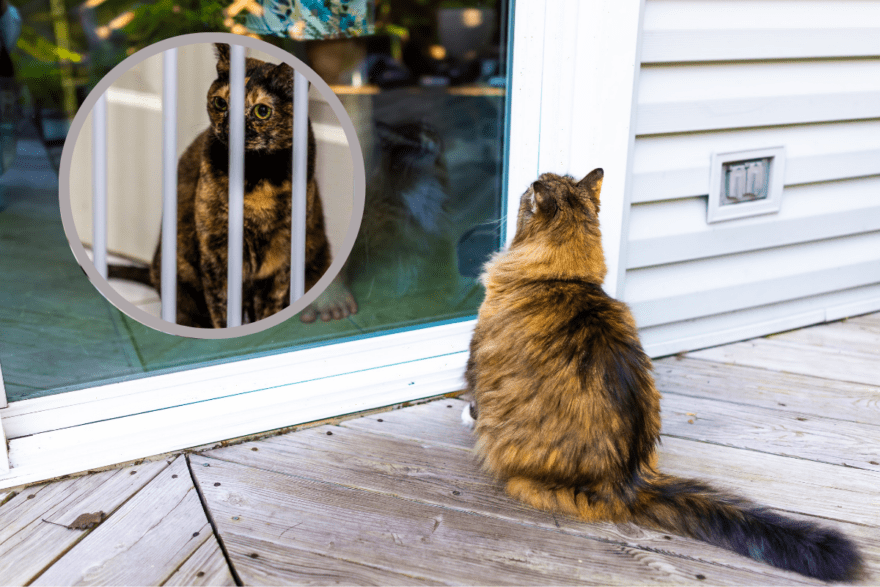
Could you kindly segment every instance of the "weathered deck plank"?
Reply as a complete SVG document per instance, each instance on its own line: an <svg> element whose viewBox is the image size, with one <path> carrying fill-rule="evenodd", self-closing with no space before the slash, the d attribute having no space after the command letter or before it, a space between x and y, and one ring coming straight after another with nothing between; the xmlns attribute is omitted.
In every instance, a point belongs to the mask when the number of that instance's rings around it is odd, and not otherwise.
<svg viewBox="0 0 880 587"><path fill-rule="evenodd" d="M236 585L221 549L215 537L211 535L163 585L164 587L183 586L198 586L205 585L227 587Z"/></svg>
<svg viewBox="0 0 880 587"><path fill-rule="evenodd" d="M94 530L72 530L63 526L71 525L81 514L101 512L111 516L122 504L167 467L167 463L159 461L78 477L72 479L26 488L0 507L0 576L4 585L23 585L33 580L57 558L61 556Z"/></svg>
<svg viewBox="0 0 880 587"><path fill-rule="evenodd" d="M880 527L880 502L877 498L877 489L880 485L880 473L712 444L663 436L659 465L661 470L681 476L696 477L712 482L762 504L782 510L871 526Z"/></svg>
<svg viewBox="0 0 880 587"><path fill-rule="evenodd" d="M779 573L775 569L700 542L628 525L590 524L552 515L524 506L504 495L501 487L480 470L476 459L469 451L443 444L389 437L341 427L327 426L251 443L213 450L204 455L255 468L372 491L461 511L480 514L519 524L527 524L562 533L614 542L627 546L661 551L673 555L769 574Z"/></svg>
<svg viewBox="0 0 880 587"><path fill-rule="evenodd" d="M108 519L35 580L32 585L158 585L167 580L207 539L213 539L213 534L193 483L184 457L180 456Z"/></svg>
<svg viewBox="0 0 880 587"><path fill-rule="evenodd" d="M768 339L818 346L823 348L840 350L873 355L880 360L880 328L876 328L857 321L847 321L826 324L813 328L805 328L768 336Z"/></svg>
<svg viewBox="0 0 880 587"><path fill-rule="evenodd" d="M236 556L236 568L244 585L385 585L438 585L443 583L410 576L370 565L351 562L330 556L324 556L305 550L300 550L287 544L280 544L260 538L247 535L236 536L236 544L240 552L258 553L258 557L246 556Z"/></svg>
<svg viewBox="0 0 880 587"><path fill-rule="evenodd" d="M875 386L833 380L790 373L780 373L763 369L686 358L682 359L667 358L656 362L654 371L658 389L663 393L672 393L757 406L781 412L814 415L865 424L880 424L880 396Z"/></svg>
<svg viewBox="0 0 880 587"><path fill-rule="evenodd" d="M762 505L777 509L788 515L839 529L855 541L864 556L866 574L859 582L866 585L874 585L880 582L880 502L877 498L876 487L880 486L880 473L820 463L670 437L664 437L660 453L659 468L664 472L683 477L700 479Z"/></svg>
<svg viewBox="0 0 880 587"><path fill-rule="evenodd" d="M872 354L828 348L779 340L756 339L688 353L688 357L730 364L744 365L782 372L796 373L829 379L880 386L880 370L877 366L876 356Z"/></svg>
<svg viewBox="0 0 880 587"><path fill-rule="evenodd" d="M880 427L857 423L841 426L834 411L827 409L824 416L816 414L814 409L805 414L789 410L785 412L675 395L668 393L661 402L665 433L690 438L831 463L843 464L880 471L880 439ZM428 442L439 442L464 448L472 446L473 440L466 428L460 426L459 415L466 402L446 399L406 409L420 408L415 418L407 411L396 411L343 422L341 426ZM865 403L880 410L880 395L869 386L864 386L859 390ZM854 398L834 393L835 404L852 403ZM724 383L730 387L738 386L736 377ZM846 417L853 409L839 414ZM692 365L702 361L688 361ZM788 375L777 375L783 379Z"/></svg>
<svg viewBox="0 0 880 587"><path fill-rule="evenodd" d="M717 584L755 583L770 584L813 583L790 573L785 577L710 564L627 546L577 537L367 491L270 472L205 457L191 459L203 493L235 566L241 557L260 558L259 546L267 544L283 547L282 556L288 549L358 563L419 579L458 584L569 584L698 583L704 580ZM339 578L310 577L310 582L333 583Z"/></svg>
<svg viewBox="0 0 880 587"><path fill-rule="evenodd" d="M663 434L698 440L827 463L852 466L880 472L880 426L848 422L810 414L801 414L708 399L685 396L669 393L661 401Z"/></svg>
<svg viewBox="0 0 880 587"><path fill-rule="evenodd" d="M461 425L461 413L467 402L451 398L444 399L409 407L404 410L397 410L342 422L342 426L361 430L430 442L446 444L463 448L470 448L475 444L470 430Z"/></svg>
<svg viewBox="0 0 880 587"><path fill-rule="evenodd" d="M854 324L880 332L880 312L864 315L847 319L846 322L849 323Z"/></svg>

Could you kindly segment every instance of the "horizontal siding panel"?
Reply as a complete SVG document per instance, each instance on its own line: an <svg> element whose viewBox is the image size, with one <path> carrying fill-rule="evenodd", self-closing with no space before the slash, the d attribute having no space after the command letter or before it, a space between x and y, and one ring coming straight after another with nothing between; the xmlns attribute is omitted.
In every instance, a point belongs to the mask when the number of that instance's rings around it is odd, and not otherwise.
<svg viewBox="0 0 880 587"><path fill-rule="evenodd" d="M833 213L818 217L801 218L741 227L722 228L705 233L694 233L634 241L629 243L628 268L637 268L762 249L880 230L880 205L867 209Z"/></svg>
<svg viewBox="0 0 880 587"><path fill-rule="evenodd" d="M867 285L880 282L880 261L870 261L853 265L848 265L802 274L787 276L754 283L747 283L688 294L656 299L630 305L638 325L651 326L780 302L801 297L817 295L833 291Z"/></svg>
<svg viewBox="0 0 880 587"><path fill-rule="evenodd" d="M653 325L696 317L815 294L814 286L826 291L880 282L880 231L827 240L791 245L782 247L630 270L626 271L626 284L624 300L632 306L644 325ZM822 282L819 287L807 283L814 280ZM764 295L773 295L776 299L769 299Z"/></svg>
<svg viewBox="0 0 880 587"><path fill-rule="evenodd" d="M737 128L880 118L880 92L857 92L853 93L841 93L729 99L639 104L637 114L636 135L642 135L702 131Z"/></svg>
<svg viewBox="0 0 880 587"><path fill-rule="evenodd" d="M880 52L880 28L800 29L754 29L678 30L644 31L642 41L642 63L656 63L811 58L878 56Z"/></svg>
<svg viewBox="0 0 880 587"><path fill-rule="evenodd" d="M632 207L628 234L630 242L654 238L696 233L707 234L714 231L762 224L768 230L773 230L771 225L780 221L801 219L808 217L820 217L826 214L871 208L880 206L880 175L850 180L792 186L784 188L779 213L742 218L711 224L706 223L707 196L640 204Z"/></svg>
<svg viewBox="0 0 880 587"><path fill-rule="evenodd" d="M722 27L734 29L756 29L774 27L785 27L798 29L857 27L880 22L880 4L872 0L671 0L646 0L644 12L644 29L649 30L711 29Z"/></svg>
<svg viewBox="0 0 880 587"><path fill-rule="evenodd" d="M859 264L871 261L880 265L880 233L874 232L745 253L688 261L675 264L628 270L624 301L631 304L736 286L748 283L755 284L782 277L806 274L842 266Z"/></svg>
<svg viewBox="0 0 880 587"><path fill-rule="evenodd" d="M800 184L855 178L876 175L880 175L880 149L872 150L814 155L787 158L785 164L785 174L784 185L789 186ZM709 194L710 168L708 156L706 166L638 173L633 174L632 204L707 195Z"/></svg>
<svg viewBox="0 0 880 587"><path fill-rule="evenodd" d="M880 310L880 283L867 286L797 299L770 305L640 329L641 342L647 354L654 358L702 348L735 342L819 323Z"/></svg>
<svg viewBox="0 0 880 587"><path fill-rule="evenodd" d="M868 92L880 93L880 58L859 58L853 59L798 60L718 62L655 65L645 64L640 69L637 103L641 105L654 104L667 104L755 98L776 98L792 96L810 96L830 94L852 94Z"/></svg>
<svg viewBox="0 0 880 587"><path fill-rule="evenodd" d="M786 126L782 127L756 128L638 137L633 153L633 190L632 201L636 203L708 194L709 164L713 153L727 152L783 145L786 149L786 185L880 174L880 120L869 120Z"/></svg>
<svg viewBox="0 0 880 587"><path fill-rule="evenodd" d="M709 195L710 167L707 161L707 165L687 168L645 172L632 174L631 201L632 205Z"/></svg>
<svg viewBox="0 0 880 587"><path fill-rule="evenodd" d="M778 213L737 219L709 225L706 221L706 198L702 197L636 205L631 209L627 267L631 269L736 253L880 230L880 176L861 179L787 187L783 192L781 207Z"/></svg>

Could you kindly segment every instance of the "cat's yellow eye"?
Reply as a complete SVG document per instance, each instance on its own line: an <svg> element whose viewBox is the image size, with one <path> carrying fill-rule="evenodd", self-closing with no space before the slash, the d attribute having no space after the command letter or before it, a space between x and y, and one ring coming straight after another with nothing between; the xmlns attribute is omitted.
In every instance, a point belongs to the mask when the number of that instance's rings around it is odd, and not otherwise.
<svg viewBox="0 0 880 587"><path fill-rule="evenodd" d="M259 104L254 107L253 111L255 116L260 119L267 119L272 113L272 109L264 104Z"/></svg>
<svg viewBox="0 0 880 587"><path fill-rule="evenodd" d="M218 96L215 96L212 102L214 107L221 111L226 111L227 107L227 101L222 98Z"/></svg>

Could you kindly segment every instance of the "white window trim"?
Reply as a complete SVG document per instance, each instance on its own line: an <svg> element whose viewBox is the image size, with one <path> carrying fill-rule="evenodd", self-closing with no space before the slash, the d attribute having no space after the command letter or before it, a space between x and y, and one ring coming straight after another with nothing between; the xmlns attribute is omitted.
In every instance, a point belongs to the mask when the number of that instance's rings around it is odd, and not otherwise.
<svg viewBox="0 0 880 587"><path fill-rule="evenodd" d="M2 419L0 419L0 476L7 474L10 469L10 465L8 456L6 436L3 427Z"/></svg>
<svg viewBox="0 0 880 587"><path fill-rule="evenodd" d="M508 186L508 240L513 237L519 197L542 171L569 174L579 179L598 166L605 170L601 200L600 221L608 273L604 285L610 295L623 299L626 251L631 195L631 170L635 123L642 23L645 0L622 2L618 0L555 0L551 2L536 0L517 0L514 45Z"/></svg>
<svg viewBox="0 0 880 587"><path fill-rule="evenodd" d="M3 380L2 369L2 365L0 365L0 408L7 408L8 404L5 387ZM0 430L2 430L2 425L0 425ZM2 454L2 449L0 449L0 454Z"/></svg>
<svg viewBox="0 0 880 587"><path fill-rule="evenodd" d="M461 390L473 321L465 321L127 381L36 399L13 402L0 413L8 437L10 471L0 474L0 490L180 449ZM514 235L519 196L540 172L550 171L580 176L601 165L605 170L601 215L608 272L605 289L613 294L622 292L621 276L628 194L628 173L632 142L634 88L638 67L638 35L643 2L516 0L515 12L509 150L507 238Z"/></svg>
<svg viewBox="0 0 880 587"><path fill-rule="evenodd" d="M16 486L185 448L441 394L464 388L462 376L474 321L468 321L166 374L12 403L1 415L9 438L11 471L0 478L0 488Z"/></svg>
<svg viewBox="0 0 880 587"><path fill-rule="evenodd" d="M6 437L3 426L2 416L3 412L0 410L0 477L8 473L10 467L9 463L8 452ZM0 367L0 408L6 408L8 405L6 398L5 387L3 382L2 369Z"/></svg>

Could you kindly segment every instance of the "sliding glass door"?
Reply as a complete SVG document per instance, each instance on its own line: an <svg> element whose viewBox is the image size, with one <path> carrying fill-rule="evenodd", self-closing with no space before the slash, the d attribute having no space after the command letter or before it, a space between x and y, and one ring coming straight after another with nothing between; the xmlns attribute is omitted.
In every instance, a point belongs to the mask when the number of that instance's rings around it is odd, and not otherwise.
<svg viewBox="0 0 880 587"><path fill-rule="evenodd" d="M79 20L68 17L52 26L48 2L22 4L25 38L47 43L66 59L45 60L30 41L13 56L26 114L17 126L18 157L0 178L3 194L0 228L4 247L0 267L6 277L0 287L0 362L7 401L16 402L167 373L472 319L483 296L477 278L481 263L502 244L506 83L510 7L507 0L456 2L402 0L368 2L321 2L317 16L298 0L288 21L266 14L260 19L242 10L214 30L256 35L297 55L315 69L339 96L355 124L365 156L367 195L363 225L342 277L359 310L346 318L306 323L296 319L254 335L224 340L185 339L154 331L118 311L91 286L70 252L59 218L57 171L67 123L91 87L110 68L137 49L163 39L168 32L184 33L180 10L194 15L209 10L208 2L180 3L163 15L164 6L108 2L80 8ZM332 168L343 151L329 109L316 98L310 110L318 142L320 190L330 193L348 170ZM141 103L116 104L122 117L149 119ZM135 262L150 262L151 244L138 253L120 249L115 253ZM161 92L134 79L131 91ZM343 7L359 19L352 28ZM205 30L205 23L192 21L193 30ZM175 26L154 26L165 17Z"/></svg>
<svg viewBox="0 0 880 587"><path fill-rule="evenodd" d="M520 193L543 170L582 176L595 167L605 168L601 221L608 274L604 288L613 295L622 291L634 98L638 69L638 34L643 2L610 0L488 0L294 0L268 3L258 18L258 1L196 0L154 3L108 0L72 5L66 17L35 0L21 7L26 26L15 56L18 80L31 91L24 101L29 115L18 126L18 159L0 178L3 194L0 216L0 269L8 278L0 281L0 364L10 403L0 413L9 448L9 473L0 473L0 489L132 460L461 390L474 319L483 295L477 278L481 264L512 235ZM122 315L92 288L71 255L59 220L56 170L66 125L92 85L126 56L164 37L205 30L256 35L293 53L311 66L336 93L354 123L365 158L367 183L364 222L344 272L346 290L357 301L357 314L335 320L305 323L296 318L255 335L227 340L194 340L158 333ZM345 148L318 102L309 107L314 127L321 124L327 162ZM342 174L325 165L319 189L333 190Z"/></svg>

